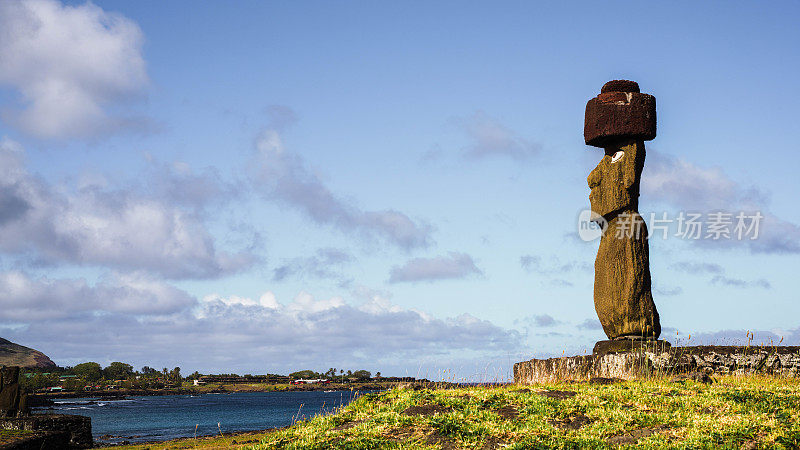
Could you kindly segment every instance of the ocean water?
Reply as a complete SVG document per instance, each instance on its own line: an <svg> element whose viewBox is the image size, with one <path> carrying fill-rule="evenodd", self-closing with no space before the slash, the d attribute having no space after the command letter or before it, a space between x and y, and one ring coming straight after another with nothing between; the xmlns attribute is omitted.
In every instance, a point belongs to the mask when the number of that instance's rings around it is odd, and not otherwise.
<svg viewBox="0 0 800 450"><path fill-rule="evenodd" d="M316 414L326 414L354 399L358 394L352 392L296 391L292 392L241 393L219 394L152 396L137 396L119 400L106 400L94 398L56 399L56 406L35 408L33 412L46 413L78 414L91 417L93 435L97 443L139 442L156 441L187 437L215 434L259 430L290 425L293 419L312 417Z"/></svg>

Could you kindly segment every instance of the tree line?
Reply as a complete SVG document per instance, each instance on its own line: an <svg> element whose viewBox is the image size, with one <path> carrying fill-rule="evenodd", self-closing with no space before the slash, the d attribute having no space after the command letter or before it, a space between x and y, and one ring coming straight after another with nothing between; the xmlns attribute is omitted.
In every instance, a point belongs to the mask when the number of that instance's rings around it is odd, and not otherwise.
<svg viewBox="0 0 800 450"><path fill-rule="evenodd" d="M132 365L122 362L113 362L103 368L99 363L90 361L70 367L52 369L48 372L28 369L20 379L22 386L30 390L36 390L56 386L61 386L66 390L78 390L90 387L106 387L112 385L123 388L140 389L159 389L167 387L179 387L183 382L199 379L204 375L196 371L188 376L183 377L180 367L156 369L145 365L138 372ZM365 370L349 370L330 368L324 372L318 372L308 369L290 373L288 378L297 379L329 379L335 382L367 381L372 379L372 372ZM236 374L214 374L218 376L240 377ZM381 378L381 372L376 372L376 378ZM254 376L247 374L245 378Z"/></svg>

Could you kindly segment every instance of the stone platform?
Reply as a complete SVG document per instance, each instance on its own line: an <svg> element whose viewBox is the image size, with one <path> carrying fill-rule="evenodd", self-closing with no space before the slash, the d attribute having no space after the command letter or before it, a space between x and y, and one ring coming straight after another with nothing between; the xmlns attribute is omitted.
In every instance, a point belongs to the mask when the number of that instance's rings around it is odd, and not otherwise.
<svg viewBox="0 0 800 450"><path fill-rule="evenodd" d="M55 414L33 414L28 416L9 418L0 418L0 429L33 431L30 442L20 442L4 448L24 449L31 445L36 448L47 449L67 449L90 448L94 445L91 429L91 419L87 416Z"/></svg>
<svg viewBox="0 0 800 450"><path fill-rule="evenodd" d="M647 378L655 376L668 376L699 371L711 374L752 374L759 373L781 376L800 377L800 346L749 347L745 346L716 346L670 347L656 342L652 342L627 351L613 350L609 352L589 355L543 359L533 359L514 364L514 383L523 384L539 384L566 381L587 381L593 378L616 378L628 380Z"/></svg>

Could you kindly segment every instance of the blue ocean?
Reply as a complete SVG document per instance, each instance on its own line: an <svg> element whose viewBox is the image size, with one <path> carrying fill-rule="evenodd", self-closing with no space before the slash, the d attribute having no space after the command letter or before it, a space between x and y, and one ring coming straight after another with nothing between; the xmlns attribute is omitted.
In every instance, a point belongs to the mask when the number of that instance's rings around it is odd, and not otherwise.
<svg viewBox="0 0 800 450"><path fill-rule="evenodd" d="M151 396L138 396L115 400L108 400L92 398L57 399L55 406L35 408L34 413L53 413L85 415L91 417L93 435L97 444L111 444L126 441L130 443L165 440L178 438L267 429L285 426L300 418L310 418L317 414L326 414L354 399L359 394L349 391L295 391L291 392L240 393L218 394Z"/></svg>

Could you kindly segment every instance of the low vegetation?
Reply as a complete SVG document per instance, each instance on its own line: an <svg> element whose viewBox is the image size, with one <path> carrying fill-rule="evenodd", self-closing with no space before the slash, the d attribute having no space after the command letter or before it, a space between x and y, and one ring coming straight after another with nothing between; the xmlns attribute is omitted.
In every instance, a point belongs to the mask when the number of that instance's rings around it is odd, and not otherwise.
<svg viewBox="0 0 800 450"><path fill-rule="evenodd" d="M800 384L799 380L764 377L718 377L712 384L691 380L673 382L667 379L629 382L559 384L529 387L516 385L449 389L405 388L364 395L334 414L296 423L292 427L262 434L222 437L127 448L212 448L275 449L472 448L476 449L591 448L800 448Z"/></svg>

